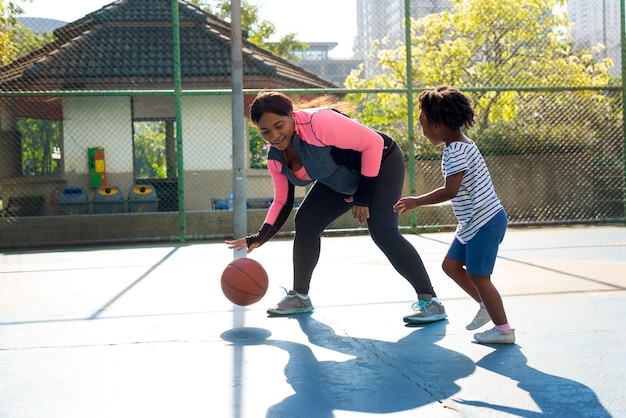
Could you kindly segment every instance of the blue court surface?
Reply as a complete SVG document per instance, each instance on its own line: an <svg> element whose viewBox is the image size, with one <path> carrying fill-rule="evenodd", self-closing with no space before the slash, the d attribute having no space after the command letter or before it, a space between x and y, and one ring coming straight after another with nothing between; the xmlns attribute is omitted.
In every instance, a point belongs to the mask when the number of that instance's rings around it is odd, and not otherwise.
<svg viewBox="0 0 626 418"><path fill-rule="evenodd" d="M64 249L0 253L0 418L182 417L352 417L379 416L402 417L626 417L626 228L617 225L508 229L492 279L502 295L511 325L516 329L516 345L477 345L465 327L478 308L441 270L441 262L453 234L445 232L406 236L420 252L449 319L417 327L405 326L402 319L416 298L407 282L397 274L368 236L323 237L321 258L312 283L311 296L316 312L295 318L268 318L264 311L283 297L281 286L291 287L291 240L273 240L248 255L264 264L271 280L263 300L246 308L233 306L221 293L220 274L235 254L222 243L205 243Z"/></svg>

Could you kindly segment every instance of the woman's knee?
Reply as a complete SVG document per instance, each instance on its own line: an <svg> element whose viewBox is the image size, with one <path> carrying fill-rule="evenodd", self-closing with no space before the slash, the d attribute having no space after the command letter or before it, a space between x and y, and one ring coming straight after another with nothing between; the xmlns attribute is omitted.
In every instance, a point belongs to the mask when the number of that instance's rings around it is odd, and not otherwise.
<svg viewBox="0 0 626 418"><path fill-rule="evenodd" d="M317 217L312 213L306 213L297 211L295 215L294 220L294 226L296 233L316 236L321 234L327 226L320 222L318 217Z"/></svg>

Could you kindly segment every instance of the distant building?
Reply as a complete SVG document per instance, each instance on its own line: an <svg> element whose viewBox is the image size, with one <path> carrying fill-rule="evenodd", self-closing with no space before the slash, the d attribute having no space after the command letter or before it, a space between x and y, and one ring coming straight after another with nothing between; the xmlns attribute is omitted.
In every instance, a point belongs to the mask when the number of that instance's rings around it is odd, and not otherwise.
<svg viewBox="0 0 626 418"><path fill-rule="evenodd" d="M363 61L362 59L335 59L329 58L329 52L339 44L336 42L308 42L309 48L303 51L293 51L294 55L300 60L295 62L301 67L327 80L331 81L339 87L343 87L346 78L352 70L357 69Z"/></svg>
<svg viewBox="0 0 626 418"><path fill-rule="evenodd" d="M618 76L621 72L620 14L620 0L570 0L567 4L567 10L568 18L572 26L572 36L575 44L584 48L589 48L599 44L605 45L606 49L596 56L599 59L610 57L615 65L610 70L611 76Z"/></svg>
<svg viewBox="0 0 626 418"><path fill-rule="evenodd" d="M393 42L398 41L405 42L405 29L403 25L405 18L405 0L357 0L357 31L354 48L355 58L363 60L365 64L365 77L371 77L376 73L375 69L376 59L369 56L371 52L373 42L388 37ZM418 19L433 13L438 13L451 10L453 3L449 0L411 0L411 18Z"/></svg>

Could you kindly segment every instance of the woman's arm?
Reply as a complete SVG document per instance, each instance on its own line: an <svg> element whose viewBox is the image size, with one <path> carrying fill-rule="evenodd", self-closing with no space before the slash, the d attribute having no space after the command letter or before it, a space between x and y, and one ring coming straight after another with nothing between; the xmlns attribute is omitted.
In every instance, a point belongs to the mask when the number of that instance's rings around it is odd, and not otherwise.
<svg viewBox="0 0 626 418"><path fill-rule="evenodd" d="M367 177L376 177L379 173L382 157L384 142L381 136L376 132L370 128L358 122L330 109L321 109L312 114L311 119L311 131L315 137L321 144L346 149L350 149L358 151L362 153L361 166L361 174Z"/></svg>

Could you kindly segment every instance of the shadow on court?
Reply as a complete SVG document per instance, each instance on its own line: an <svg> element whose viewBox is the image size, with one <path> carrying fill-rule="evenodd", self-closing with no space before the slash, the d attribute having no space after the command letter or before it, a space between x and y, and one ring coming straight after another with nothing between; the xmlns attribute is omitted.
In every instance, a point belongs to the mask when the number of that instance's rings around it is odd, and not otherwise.
<svg viewBox="0 0 626 418"><path fill-rule="evenodd" d="M261 302L247 307L234 306L221 294L220 274L234 255L223 243L203 243L8 252L0 254L0 417L22 418L173 417L284 417L423 416L446 417L626 416L626 362L622 361L626 339L626 227L510 228L502 245L493 280L502 295L511 324L516 328L517 344L506 346L476 344L465 326L475 314L476 306L441 270L441 261L453 234L406 235L420 253L449 319L419 327L408 327L401 321L415 298L406 282L399 277L368 236L324 238L312 289L315 313L289 318L268 318L264 310L283 296L279 286L290 286L291 241L275 240L250 255L264 265L270 278L270 288Z"/></svg>

